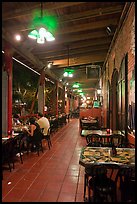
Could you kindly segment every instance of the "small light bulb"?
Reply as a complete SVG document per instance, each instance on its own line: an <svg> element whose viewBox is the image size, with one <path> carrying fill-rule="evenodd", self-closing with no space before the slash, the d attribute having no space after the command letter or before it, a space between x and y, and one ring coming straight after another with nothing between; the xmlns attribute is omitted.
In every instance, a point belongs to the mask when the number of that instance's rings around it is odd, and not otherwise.
<svg viewBox="0 0 137 204"><path fill-rule="evenodd" d="M21 40L21 36L20 35L16 35L15 38L18 42L19 41Z"/></svg>

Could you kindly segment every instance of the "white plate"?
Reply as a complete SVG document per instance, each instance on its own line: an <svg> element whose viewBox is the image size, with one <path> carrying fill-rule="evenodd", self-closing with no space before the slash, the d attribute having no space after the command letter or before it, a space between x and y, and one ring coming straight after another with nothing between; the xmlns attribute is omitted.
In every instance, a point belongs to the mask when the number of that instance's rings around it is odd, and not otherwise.
<svg viewBox="0 0 137 204"><path fill-rule="evenodd" d="M19 133L14 133L13 136L15 136L19 135Z"/></svg>

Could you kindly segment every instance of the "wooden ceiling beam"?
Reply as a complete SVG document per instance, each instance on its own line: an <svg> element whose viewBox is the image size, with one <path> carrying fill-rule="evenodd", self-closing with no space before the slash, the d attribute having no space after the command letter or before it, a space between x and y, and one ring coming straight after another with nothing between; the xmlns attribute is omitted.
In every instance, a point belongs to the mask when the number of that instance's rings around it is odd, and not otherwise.
<svg viewBox="0 0 137 204"><path fill-rule="evenodd" d="M105 44L101 45L98 45L90 46L82 48L74 49L69 51L69 57L73 57L80 54L84 54L87 55L85 54L98 51L100 52L102 50L108 50L109 46L109 44ZM36 55L41 59L44 58L44 59L47 58L53 58L55 57L65 59L63 58L68 58L68 50L64 51L65 50L61 51L63 50L57 50L59 51L55 51L48 53L49 52L45 53L41 54L42 53Z"/></svg>
<svg viewBox="0 0 137 204"><path fill-rule="evenodd" d="M44 49L45 50L47 54L48 51L46 50L54 50L54 47L58 48L56 49L58 50L60 46L62 51L62 47L64 47L66 51L68 44L71 50L71 46L74 47L72 46L78 45L79 48L80 46L81 45L88 44L88 42L94 45L99 44L98 42L103 42L103 38L104 40L104 42L108 42L110 43L112 38L112 34L110 35L108 35L105 31L101 31L99 32L94 32L87 34L85 33L77 35L72 35L67 37L65 36L56 37L56 40L53 42L45 42L46 46L41 47L41 51L42 53ZM24 40L21 45L22 46L27 49L31 48L32 53L35 54L39 53L39 46L36 42L31 39L28 40L30 41Z"/></svg>
<svg viewBox="0 0 137 204"><path fill-rule="evenodd" d="M112 18L108 19L101 19L95 22L82 23L75 25L77 24L73 25L74 24L69 25L67 24L65 28L65 23L63 26L59 26L59 28L55 31L55 35L66 34L78 32L82 31L91 30L97 29L104 28L110 25L116 26L117 24L118 18ZM27 31L34 29L34 26L29 27L31 26L29 24L24 22L25 23L21 23L20 21L20 24L12 25L14 24L9 25L9 23L5 23L4 27L10 30L11 29L17 32L18 31L22 32Z"/></svg>
<svg viewBox="0 0 137 204"><path fill-rule="evenodd" d="M110 44L112 37L108 36L107 38L98 38L98 40L96 41L93 39L89 40L79 41L72 43L69 44L69 48L70 52L72 51L70 50L81 48L85 49L88 46L95 46L102 45L107 43ZM68 47L67 45L59 44L61 45L52 45L52 47L46 46L42 47L40 51L37 50L37 46L36 45L33 49L33 54L38 54L42 55L40 54L52 53L54 49L55 52L58 52L58 50L67 51Z"/></svg>
<svg viewBox="0 0 137 204"><path fill-rule="evenodd" d="M62 19L62 16L59 16L58 19L60 22L60 23L64 23L78 20L89 19L87 18L101 17L105 15L106 16L113 14L117 14L121 13L122 9L123 9L123 5L114 5L116 6L100 7L99 7L96 9L85 11L74 13L69 14L65 15L64 14Z"/></svg>
<svg viewBox="0 0 137 204"><path fill-rule="evenodd" d="M52 4L47 5L47 3L44 3L43 5L43 9L50 10L62 9L68 7L74 6L78 6L86 3L84 2L52 2Z"/></svg>
<svg viewBox="0 0 137 204"><path fill-rule="evenodd" d="M78 41L83 41L83 42L87 40L90 40L88 41L92 40L97 41L98 39L99 38L108 37L108 35L105 30L103 31L96 31L96 32L94 31L90 33L83 33L81 34L77 33L66 36L66 35L55 36L56 40L55 41L51 43L52 42L46 42L47 44L47 48L49 45L49 47L51 46L60 44L69 45ZM112 34L110 34L109 37L112 37Z"/></svg>
<svg viewBox="0 0 137 204"><path fill-rule="evenodd" d="M100 53L96 54L94 53L91 55L92 54L88 55L79 57L73 58L70 59L69 64L71 66L73 66L80 65L78 66L86 64L101 62L104 61L106 54L107 53ZM59 67L57 68L61 68L67 66L67 60L62 60L63 59L59 60L54 60L54 64L52 64Z"/></svg>
<svg viewBox="0 0 137 204"><path fill-rule="evenodd" d="M86 51L81 53L77 53L72 55L70 55L69 61L71 64L71 59L72 57L75 58L88 55L90 54L91 55L96 54L100 54L104 53L107 54L108 49L104 48L102 48L102 49L94 51L90 51L86 52ZM58 56L54 56L44 57L43 58L39 56L39 58L42 62L44 60L48 61L52 61L61 59L66 61L67 62L66 65L67 67L68 63L68 57L65 57L62 55Z"/></svg>
<svg viewBox="0 0 137 204"><path fill-rule="evenodd" d="M86 75L82 77L75 77L75 80L74 78L70 78L66 80L70 83L68 84L76 82L83 83L87 83L91 82L89 83L94 82L92 83L97 82L100 80L97 78L93 78L87 79L87 76Z"/></svg>
<svg viewBox="0 0 137 204"><path fill-rule="evenodd" d="M93 40L97 41L98 38L108 37L108 34L104 31L100 31L98 32L85 33L86 34L82 33L84 34L75 33L75 35L69 35L67 36L65 35L61 37L62 36L58 37L57 35L55 42L52 44L63 44L61 43L65 44L68 44L82 40L80 41L84 40L82 41L89 40Z"/></svg>
<svg viewBox="0 0 137 204"><path fill-rule="evenodd" d="M40 11L40 2L34 5L33 6L34 1L31 7L27 7L27 2L26 4L26 8L24 8L24 4L22 8L21 3L23 2L19 2L20 6L20 9L14 10L14 14L12 10L8 11L9 12L4 12L4 5L2 11L3 11L2 14L2 20L4 21L17 18L22 18L24 16L31 15L32 13L35 9L39 9ZM72 6L76 6L86 3L84 2L43 2L43 10L45 9L47 11L53 11L57 9L61 9Z"/></svg>
<svg viewBox="0 0 137 204"><path fill-rule="evenodd" d="M56 34L66 34L79 32L84 31L92 30L96 29L100 29L101 27L101 29L105 28L110 25L116 26L118 21L118 17L117 19L115 18L109 18L111 19L102 20L93 22L92 21L88 23L83 23L75 25L72 24L71 26L66 26L66 27L64 26L63 28L59 28L59 31L56 32Z"/></svg>

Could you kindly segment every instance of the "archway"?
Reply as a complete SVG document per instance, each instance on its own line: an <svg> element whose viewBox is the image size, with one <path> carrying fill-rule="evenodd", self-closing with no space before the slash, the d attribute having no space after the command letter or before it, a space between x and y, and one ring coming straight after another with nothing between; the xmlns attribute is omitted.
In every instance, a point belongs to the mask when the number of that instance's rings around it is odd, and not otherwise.
<svg viewBox="0 0 137 204"><path fill-rule="evenodd" d="M107 84L107 128L110 128L110 83L108 79Z"/></svg>
<svg viewBox="0 0 137 204"><path fill-rule="evenodd" d="M118 73L117 69L114 69L112 76L111 83L110 99L110 123L111 121L110 126L112 127L109 127L113 130L117 130L118 128L118 96L117 92L118 78Z"/></svg>

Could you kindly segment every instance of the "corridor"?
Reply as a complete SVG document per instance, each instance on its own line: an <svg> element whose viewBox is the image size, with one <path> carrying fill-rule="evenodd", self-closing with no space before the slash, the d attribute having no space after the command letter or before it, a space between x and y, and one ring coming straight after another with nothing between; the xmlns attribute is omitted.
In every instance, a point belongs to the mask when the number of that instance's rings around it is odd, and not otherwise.
<svg viewBox="0 0 137 204"><path fill-rule="evenodd" d="M5 202L83 202L84 169L85 168L79 165L79 158L82 145L83 147L86 143L85 138L81 137L79 133L79 119L71 119L69 123L68 123L51 136L52 143L52 147L49 151L47 144L44 148L44 153L40 152L40 157L35 153L29 153L29 155L24 154L23 159L23 164L21 164L19 160L15 163L15 169L10 172L7 170L3 171L2 192L2 201Z"/></svg>

